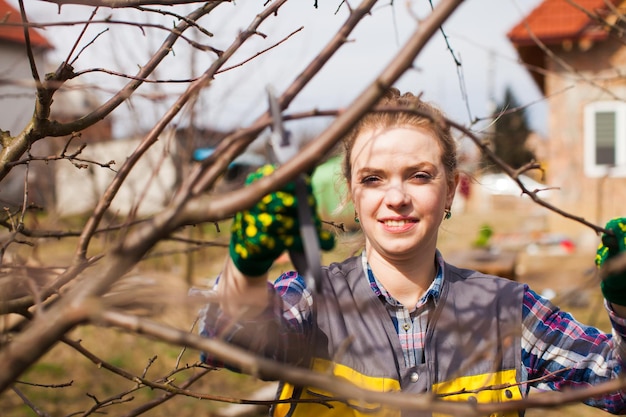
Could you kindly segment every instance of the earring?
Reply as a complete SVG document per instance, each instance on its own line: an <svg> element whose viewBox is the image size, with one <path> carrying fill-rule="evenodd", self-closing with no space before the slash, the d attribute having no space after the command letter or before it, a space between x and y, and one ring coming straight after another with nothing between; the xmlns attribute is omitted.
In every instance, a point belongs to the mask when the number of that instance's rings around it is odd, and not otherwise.
<svg viewBox="0 0 626 417"><path fill-rule="evenodd" d="M358 218L358 214L355 210L354 219L355 223L360 223L359 216Z"/></svg>
<svg viewBox="0 0 626 417"><path fill-rule="evenodd" d="M447 220L451 218L452 217L452 213L450 209L448 208L447 208L444 210L445 214L444 219Z"/></svg>

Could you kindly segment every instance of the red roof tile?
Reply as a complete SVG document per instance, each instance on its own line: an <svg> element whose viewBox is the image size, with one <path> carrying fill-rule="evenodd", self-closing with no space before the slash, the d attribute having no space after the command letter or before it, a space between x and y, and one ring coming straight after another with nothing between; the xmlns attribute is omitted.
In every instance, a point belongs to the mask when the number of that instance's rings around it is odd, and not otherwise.
<svg viewBox="0 0 626 417"><path fill-rule="evenodd" d="M13 26L3 25L3 23L21 23L21 17L20 12L11 6L4 0L0 0L0 39L23 44L25 43L24 32L23 27L19 26ZM45 37L35 30L30 28L29 32L31 45L35 47L52 48L52 46Z"/></svg>
<svg viewBox="0 0 626 417"><path fill-rule="evenodd" d="M583 38L594 39L605 39L608 33L599 26L590 14L606 15L610 8L607 4L607 0L545 0L527 16L508 32L507 36L513 44L520 46L534 44L531 33L546 44ZM620 0L610 0L616 5Z"/></svg>

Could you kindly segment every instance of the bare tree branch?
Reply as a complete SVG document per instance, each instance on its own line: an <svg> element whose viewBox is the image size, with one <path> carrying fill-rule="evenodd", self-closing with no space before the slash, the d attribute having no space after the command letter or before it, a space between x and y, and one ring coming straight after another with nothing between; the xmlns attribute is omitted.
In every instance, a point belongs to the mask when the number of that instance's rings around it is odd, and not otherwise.
<svg viewBox="0 0 626 417"><path fill-rule="evenodd" d="M228 0L204 2L185 16L169 10L155 10L143 6L196 4L190 0L39 0L59 5L87 5L95 7L132 8L139 12L158 14L176 20L172 27L148 22L95 19L96 9L86 22L34 23L27 21L23 0L19 0L23 23L6 23L23 27L32 81L0 80L0 84L36 86L37 94L33 119L15 136L0 130L0 182L7 179L9 173L25 171L21 179L24 192L18 208L5 207L1 217L0 266L0 309L3 317L15 312L23 316L5 327L0 344L0 394L11 388L38 415L47 415L27 395L13 387L20 375L60 341L102 368L132 383L112 394L93 391L87 394L93 402L83 407L82 415L92 415L131 400L131 394L145 388L160 390L162 395L129 411L126 416L140 415L179 395L215 401L270 406L278 401L259 401L190 390L191 385L211 371L198 363L180 367L178 360L172 371L156 379L147 377L160 362L151 357L142 372L132 372L107 362L68 337L68 332L83 324L96 323L129 331L134 337L145 334L159 341L205 351L255 376L331 390L336 398L308 400L331 408L333 402L360 401L377 402L401 409L473 416L542 406L549 407L575 402L626 387L624 378L576 391L532 395L524 400L495 404L444 401L440 397L366 391L332 376L269 361L218 340L209 339L140 317L171 304L155 294L147 301L123 286L128 273L154 262L153 258L195 251L201 248L224 246L223 239L180 237L182 227L225 220L319 163L366 112L401 110L375 107L383 93L411 69L427 42L440 30L454 61L468 112L469 105L461 64L441 26L463 1L440 0L426 19L420 20L411 36L375 79L345 108L334 110L311 110L284 115L285 120L329 116L335 120L288 163L281 166L272 176L228 192L215 192L216 185L231 163L273 122L268 112L261 108L250 123L232 131L220 140L212 155L189 168L173 190L174 194L157 213L140 218L137 203L122 215L114 214L111 206L149 151L162 137L167 128L178 129L178 120L185 111L195 112L199 95L217 82L216 75L237 68L243 68L262 54L293 40L301 28L241 58L242 46L257 35L265 40L260 26L276 16L287 0L268 1L245 29L228 40L215 40L217 48L182 34L192 28L207 37L214 35L197 21ZM139 87L145 84L160 85L167 83L188 83L183 93L162 90L147 96L154 100L176 99L123 162L87 219L78 232L73 226L61 231L55 224L44 228L29 220L37 206L30 204L32 167L66 160L80 168L91 164L112 171L113 160L105 155L83 159L84 146L69 146L73 139L126 102L130 107ZM148 27L168 32L156 51L135 74L105 68L106 64L76 71L73 66L109 32L99 32L79 51L79 43L95 23L133 26L148 35ZM51 118L51 106L57 91L72 79L95 71L131 80L119 90L109 90L110 97L105 103L67 122ZM337 2L349 16L320 52L279 96L280 109L287 110L296 98L347 41L356 27L371 15L376 0L363 0L356 8L347 1ZM40 80L29 38L29 29L49 26L85 25L57 70ZM526 194L537 204L600 232L606 231L584 219L553 206L541 198L542 190L528 190L520 180L521 173L542 168L533 161L515 170L503 162L472 130L450 120L435 120L447 124L471 139L475 145L518 184L521 194ZM36 247L41 239L76 240L72 259L59 264L32 267L26 262L11 260L10 249ZM158 71L180 39L186 48L209 52L211 62L199 77L160 77ZM72 135L66 143L37 155L32 146L41 139ZM625 269L623 255L600 269L599 277ZM180 383L174 381L181 371L197 369L196 373ZM143 173L151 182L156 180L152 167ZM147 192L147 187L136 192L141 202ZM104 86L91 84L87 89L105 91ZM156 166L165 162L165 151L157 159ZM45 273L45 279L34 279L35 272ZM478 390L501 389L493 385ZM521 111L521 106L506 112ZM571 74L576 72L562 64Z"/></svg>
<svg viewBox="0 0 626 417"><path fill-rule="evenodd" d="M142 80L148 77L158 65L170 52L172 46L184 31L191 26L187 21L194 21L207 14L224 2L205 3L206 4L189 15L186 20L177 25L160 48L145 65L140 68L135 78L99 108L75 121L68 123L52 123L48 120L50 107L52 98L57 89L66 81L74 77L73 68L64 62L52 76L48 78L38 93L37 105L33 122L18 135L10 140L3 137L3 147L0 153L0 181L11 171L8 163L19 159L31 144L47 136L65 136L84 129L103 119L122 103L129 98L138 87L142 84Z"/></svg>
<svg viewBox="0 0 626 417"><path fill-rule="evenodd" d="M199 3L203 3L207 2L212 3L230 2L232 0L210 0L206 1L194 0L38 0L40 1L57 4L59 8L64 5L68 5L72 4L98 7L121 8L133 8L141 6L156 5L178 5Z"/></svg>

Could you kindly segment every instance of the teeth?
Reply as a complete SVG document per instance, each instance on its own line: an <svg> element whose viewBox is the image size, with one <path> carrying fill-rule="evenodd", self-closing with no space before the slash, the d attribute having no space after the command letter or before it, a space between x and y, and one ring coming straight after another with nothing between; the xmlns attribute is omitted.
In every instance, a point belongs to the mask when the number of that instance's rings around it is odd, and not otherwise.
<svg viewBox="0 0 626 417"><path fill-rule="evenodd" d="M402 220L401 220L387 220L384 222L386 226L395 227L403 226L404 225L410 222Z"/></svg>

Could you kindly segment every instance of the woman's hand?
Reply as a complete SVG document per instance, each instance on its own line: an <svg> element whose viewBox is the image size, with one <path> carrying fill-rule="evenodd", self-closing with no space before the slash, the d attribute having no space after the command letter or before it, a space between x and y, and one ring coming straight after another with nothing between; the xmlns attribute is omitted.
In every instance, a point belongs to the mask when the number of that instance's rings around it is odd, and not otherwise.
<svg viewBox="0 0 626 417"><path fill-rule="evenodd" d="M602 241L597 251L596 259L596 263L600 268L604 265L606 261L622 253L626 252L626 218L616 218L611 220L606 224L605 229L613 234L604 233L602 237ZM610 274L601 282L601 288L605 299L615 306L626 306L626 270L621 272ZM626 308L616 311L621 317L626 312Z"/></svg>
<svg viewBox="0 0 626 417"><path fill-rule="evenodd" d="M240 272L249 277L263 277L277 258L286 250L303 251L302 240L300 236L297 206L298 202L295 196L294 183L290 183L282 189L264 197L252 208L237 213L234 218L231 229L231 236L229 252L234 265ZM313 217L318 233L320 245L323 250L331 250L334 246L334 235L321 228L321 222L317 214L316 203L313 195L309 177L306 178L309 199L307 203L311 209ZM276 169L271 165L265 165L249 176L246 181L246 185L272 173Z"/></svg>

